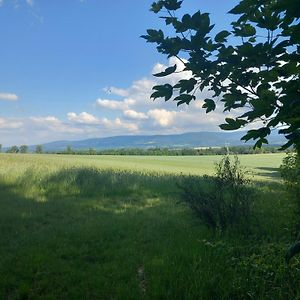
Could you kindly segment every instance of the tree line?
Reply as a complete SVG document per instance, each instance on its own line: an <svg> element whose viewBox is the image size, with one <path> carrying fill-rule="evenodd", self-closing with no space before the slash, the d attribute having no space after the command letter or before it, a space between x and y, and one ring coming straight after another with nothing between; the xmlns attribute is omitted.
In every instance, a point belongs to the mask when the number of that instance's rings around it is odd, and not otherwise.
<svg viewBox="0 0 300 300"><path fill-rule="evenodd" d="M29 147L26 145L22 145L18 146L14 145L10 147L4 152L9 153L23 153L23 154L31 152L29 150ZM41 145L36 145L34 153L35 153L39 154L44 153L43 146ZM2 152L2 144L0 144L0 152Z"/></svg>
<svg viewBox="0 0 300 300"><path fill-rule="evenodd" d="M17 146L15 145L5 150L6 153L33 153L40 154L44 153L51 154L79 155L126 155L159 156L190 156L213 155L224 155L228 153L233 154L250 154L273 153L278 153L284 151L279 149L279 147L273 146L269 146L262 148L254 148L250 146L242 146L220 147L187 148L174 149L170 148L149 148L145 149L137 148L129 148L111 149L97 150L92 148L80 150L73 149L71 146L67 146L66 149L59 151L44 151L43 145L37 145L33 151L30 151L29 147L26 145ZM0 153L2 148L0 143Z"/></svg>

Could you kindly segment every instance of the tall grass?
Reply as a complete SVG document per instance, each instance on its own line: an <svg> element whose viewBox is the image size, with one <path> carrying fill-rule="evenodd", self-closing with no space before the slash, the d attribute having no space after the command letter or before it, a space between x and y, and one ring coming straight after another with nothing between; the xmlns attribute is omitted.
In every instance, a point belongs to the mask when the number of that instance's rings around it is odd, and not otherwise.
<svg viewBox="0 0 300 300"><path fill-rule="evenodd" d="M0 156L0 299L230 299L296 299L300 297L300 284L299 263L295 257L289 266L285 266L284 257L285 250L290 241L292 205L288 200L280 182L256 182L256 188L259 192L254 204L253 225L255 229L250 236L235 233L215 236L198 222L188 207L179 201L177 184L179 175L109 169L102 169L74 158L74 164L70 156L67 162L56 156L42 157L43 164L33 156Z"/></svg>

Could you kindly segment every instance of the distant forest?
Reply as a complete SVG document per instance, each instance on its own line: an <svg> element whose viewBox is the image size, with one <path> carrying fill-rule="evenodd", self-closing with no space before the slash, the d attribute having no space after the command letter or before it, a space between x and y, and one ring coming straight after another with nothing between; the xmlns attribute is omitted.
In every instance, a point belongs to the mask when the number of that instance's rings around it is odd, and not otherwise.
<svg viewBox="0 0 300 300"><path fill-rule="evenodd" d="M71 149L64 151L54 153L59 154L67 154L90 155L125 155L164 156L189 156L212 155L223 155L228 153L233 154L249 154L272 153L276 153L283 152L277 147L272 146L266 147L259 149L253 149L253 147L245 146L235 146L231 147L211 147L195 149L191 148L176 149L162 148L156 148L142 149L138 148L124 149L117 149L97 150L93 149L76 151Z"/></svg>
<svg viewBox="0 0 300 300"><path fill-rule="evenodd" d="M22 145L21 147L13 146L5 150L6 153L32 153L43 154L41 153L49 154L82 155L127 155L160 156L190 156L213 155L223 155L228 153L233 154L253 154L270 153L274 153L285 152L282 150L280 150L279 146L268 146L258 149L260 148L253 149L253 146L242 146L220 147L216 147L188 148L177 149L167 148L147 148L149 149L133 148L112 149L98 150L91 148L87 150L78 150L72 149L69 145L65 150L59 151L44 151L42 145L37 145L35 150L31 150L28 146Z"/></svg>

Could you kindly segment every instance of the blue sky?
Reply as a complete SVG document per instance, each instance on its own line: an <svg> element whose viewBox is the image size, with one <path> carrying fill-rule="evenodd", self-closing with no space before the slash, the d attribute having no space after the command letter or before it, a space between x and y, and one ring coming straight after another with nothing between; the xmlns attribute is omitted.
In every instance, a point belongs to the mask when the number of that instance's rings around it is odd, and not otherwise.
<svg viewBox="0 0 300 300"><path fill-rule="evenodd" d="M221 112L206 116L201 108L201 99L206 95L198 95L200 103L178 109L174 103L152 102L149 98L152 85L158 82L150 73L173 63L157 53L153 45L147 44L140 36L149 28L164 28L164 23L148 10L153 0L104 1L94 0L0 0L0 35L1 39L0 58L0 143L7 145L33 144L62 139L76 140L82 138L129 134L177 133L189 131L218 130L218 125L222 120ZM204 1L184 0L184 11L191 12L198 10L211 13L212 22L216 24L216 29L221 30L230 24L231 16L225 13L235 5L237 1L202 0ZM172 82L179 78L168 79Z"/></svg>

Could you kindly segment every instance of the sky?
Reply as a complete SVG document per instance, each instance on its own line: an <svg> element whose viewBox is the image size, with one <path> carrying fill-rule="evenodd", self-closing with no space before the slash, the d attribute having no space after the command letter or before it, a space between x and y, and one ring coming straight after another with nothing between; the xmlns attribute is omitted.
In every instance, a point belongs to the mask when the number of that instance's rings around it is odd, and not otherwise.
<svg viewBox="0 0 300 300"><path fill-rule="evenodd" d="M166 82L166 79L156 79L152 74L163 70L167 66L177 63L179 68L184 66L174 59L169 60L157 52L154 45L146 43L140 36L149 28L165 28L165 23L149 10L152 0L103 1L99 0L0 0L0 144L5 146L26 144L30 145L59 140L78 140L88 138L122 135L182 133L192 131L218 131L218 125L222 123L224 116L220 109L213 113L206 115L202 105L209 92L197 93L197 100L189 106L176 107L176 103L150 99L151 90L154 85ZM234 0L185 0L180 14L187 12L209 12L216 31L227 28L233 18L226 13L238 2ZM167 81L174 84L179 80L191 76L188 72L168 76Z"/></svg>

